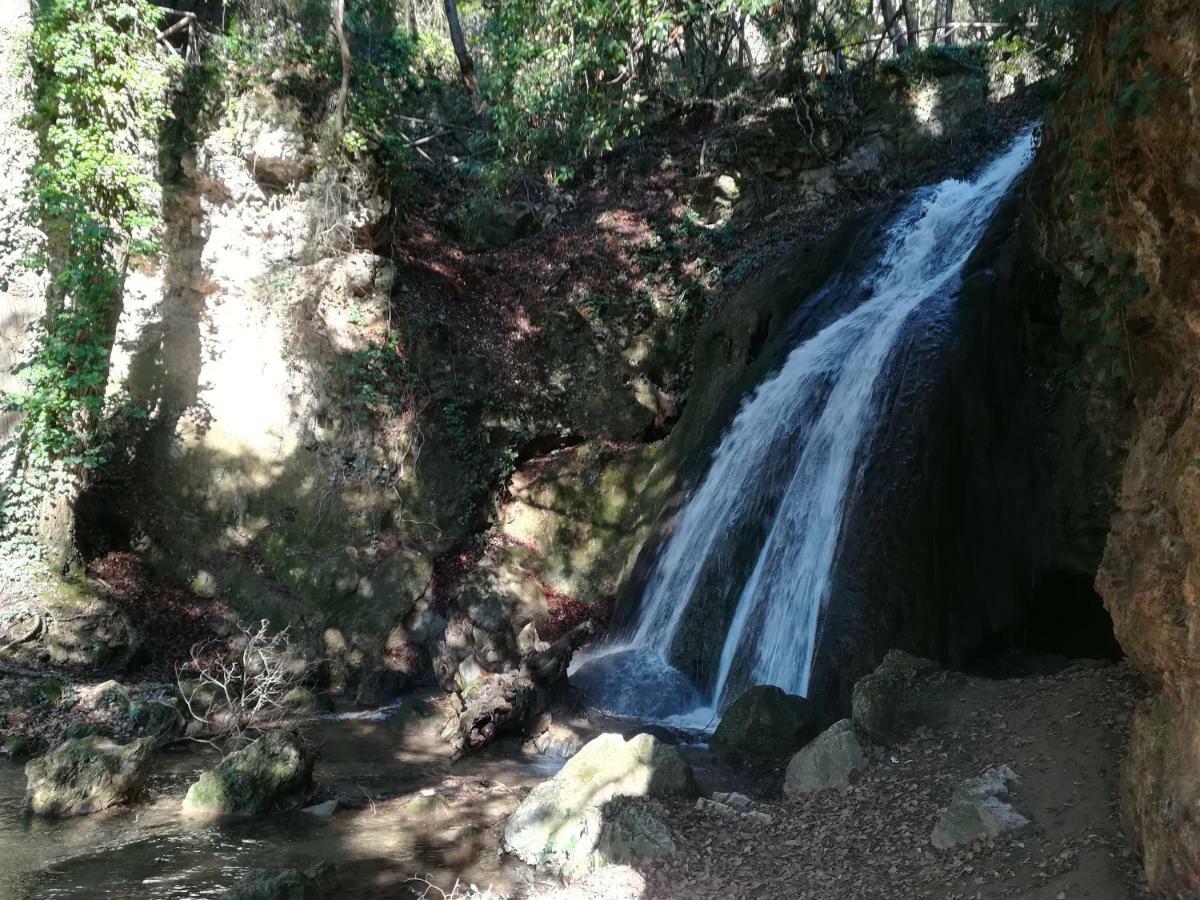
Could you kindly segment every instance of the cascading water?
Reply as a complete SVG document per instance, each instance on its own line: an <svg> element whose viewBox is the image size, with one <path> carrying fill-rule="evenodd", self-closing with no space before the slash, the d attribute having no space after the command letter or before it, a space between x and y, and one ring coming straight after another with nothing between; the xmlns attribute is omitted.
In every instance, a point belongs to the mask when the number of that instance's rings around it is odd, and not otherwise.
<svg viewBox="0 0 1200 900"><path fill-rule="evenodd" d="M683 507L675 529L654 564L631 635L585 658L576 676L596 700L615 712L646 717L700 724L710 721L748 684L772 684L801 695L807 692L821 611L828 598L847 494L853 484L858 448L874 429L879 385L906 320L927 299L952 289L999 203L1030 158L1035 138L1031 129L969 181L949 180L917 193L887 232L882 253L859 282L864 301L791 350L782 366L746 398L718 444L705 477ZM707 698L667 661L689 607L713 571L728 567L725 543L750 527L762 535L752 567L740 588Z"/></svg>

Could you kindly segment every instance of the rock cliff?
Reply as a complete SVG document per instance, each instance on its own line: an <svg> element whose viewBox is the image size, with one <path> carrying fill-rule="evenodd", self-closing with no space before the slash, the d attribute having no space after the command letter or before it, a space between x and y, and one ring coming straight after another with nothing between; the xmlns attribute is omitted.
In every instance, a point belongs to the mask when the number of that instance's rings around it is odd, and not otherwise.
<svg viewBox="0 0 1200 900"><path fill-rule="evenodd" d="M1089 78L1070 89L1053 123L1056 148L1095 147L1100 154L1090 162L1111 190L1111 212L1096 225L1087 217L1084 200L1061 155L1053 193L1059 203L1048 215L1047 234L1065 273L1064 330L1075 333L1078 351L1074 366L1092 380L1088 405L1093 427L1117 453L1130 434L1119 498L1096 581L1124 650L1158 690L1135 713L1131 751L1123 766L1122 813L1128 829L1141 848L1150 882L1166 895L1194 896L1200 888L1200 784L1194 776L1200 765L1200 495L1196 464L1200 454L1200 333L1196 325L1200 282L1200 9L1185 0L1147 0L1134 20L1121 14L1099 18L1081 69ZM1089 251L1098 236L1104 243L1110 267L1097 285ZM1087 330L1081 323L1098 319L1108 327ZM1132 399L1132 414L1123 414L1125 398ZM1115 367L1119 379L1104 377ZM1113 279L1114 268L1128 274Z"/></svg>

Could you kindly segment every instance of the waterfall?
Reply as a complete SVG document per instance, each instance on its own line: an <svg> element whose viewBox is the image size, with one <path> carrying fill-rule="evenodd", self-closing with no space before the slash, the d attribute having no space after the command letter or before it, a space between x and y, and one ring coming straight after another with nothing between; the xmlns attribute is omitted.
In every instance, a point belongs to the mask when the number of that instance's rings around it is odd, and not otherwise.
<svg viewBox="0 0 1200 900"><path fill-rule="evenodd" d="M705 476L681 510L674 531L661 550L648 579L632 634L585 659L575 677L604 705L617 712L654 717L694 710L686 721L710 720L748 684L772 684L801 696L807 692L822 610L828 598L847 496L854 484L859 447L870 437L880 412L875 398L906 320L928 299L956 288L965 264L998 205L1031 156L1035 138L1031 129L969 181L948 180L916 193L885 234L882 252L859 281L863 302L793 348L780 368L745 398L715 450ZM725 544L751 527L762 536L753 565L740 588L707 698L670 665L668 658L687 609L715 567L725 566Z"/></svg>

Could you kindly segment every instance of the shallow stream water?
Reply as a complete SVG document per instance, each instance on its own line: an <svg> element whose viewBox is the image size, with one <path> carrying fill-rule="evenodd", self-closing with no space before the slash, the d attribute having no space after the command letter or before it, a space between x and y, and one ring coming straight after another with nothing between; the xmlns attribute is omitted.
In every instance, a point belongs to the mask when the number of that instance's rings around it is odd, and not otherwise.
<svg viewBox="0 0 1200 900"><path fill-rule="evenodd" d="M556 773L566 759L527 753L518 741L500 742L458 763L451 762L448 747L438 736L443 714L418 697L389 709L330 717L308 723L304 735L317 747L314 802L337 796L343 804L332 817L323 818L297 810L248 819L217 822L196 821L181 815L182 798L201 770L215 765L220 754L200 744L160 753L140 804L95 815L56 820L26 815L22 808L25 779L22 765L0 761L0 900L47 900L51 898L219 898L257 872L334 864L331 895L346 900L418 897L428 885L411 880L416 875L447 891L457 881L508 893L538 876L498 854L499 831L528 788ZM680 744L703 786L740 787L738 774L715 763L703 744ZM637 732L638 722L581 716L557 722L559 734L573 734L576 746L603 731Z"/></svg>
<svg viewBox="0 0 1200 900"><path fill-rule="evenodd" d="M0 760L0 899L9 900L44 898L204 898L221 896L256 871L334 863L345 887L337 896L408 896L404 881L416 873L448 886L457 878L503 889L516 872L496 855L495 830L519 800L520 790L556 772L564 760L527 755L512 744L452 766L433 721L414 720L401 709L377 717L314 722L305 734L319 746L315 777L321 797L338 796L360 808L344 808L325 819L298 810L250 819L216 823L191 820L181 815L181 802L190 782L219 759L217 752L194 745L160 755L140 805L89 816L55 820L25 815L21 805L26 783L22 765Z"/></svg>

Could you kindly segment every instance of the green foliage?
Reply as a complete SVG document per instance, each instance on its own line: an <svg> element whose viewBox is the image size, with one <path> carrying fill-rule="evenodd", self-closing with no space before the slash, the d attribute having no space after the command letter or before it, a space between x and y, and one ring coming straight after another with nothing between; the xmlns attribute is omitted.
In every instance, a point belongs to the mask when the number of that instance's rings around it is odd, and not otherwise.
<svg viewBox="0 0 1200 900"><path fill-rule="evenodd" d="M671 19L659 5L644 14L645 4L631 0L513 0L493 7L486 34L491 63L486 84L502 155L520 166L535 160L594 155L610 148L616 138L634 131L640 120L640 105L644 98L636 89L630 70L637 63L632 48L665 35Z"/></svg>
<svg viewBox="0 0 1200 900"><path fill-rule="evenodd" d="M117 308L128 257L155 251L156 182L138 148L155 139L165 117L166 68L151 55L162 11L147 0L43 0L35 12L29 54L34 86L32 125L40 140L39 159L31 174L30 212L46 234L50 260L37 260L53 272L52 301L45 325L45 337L27 373L28 389L7 402L23 413L23 436L28 454L36 462L59 461L69 466L95 467L104 461L97 430L106 383Z"/></svg>
<svg viewBox="0 0 1200 900"><path fill-rule="evenodd" d="M722 57L733 41L733 24L770 6L763 0L649 0L508 0L488 4L484 34L486 54L485 87L501 156L510 166L527 166L535 162L560 162L595 156L610 149L618 139L637 133L646 118L650 93L669 87L706 95L730 68ZM669 50L678 46L682 35L689 47L674 65L668 63Z"/></svg>
<svg viewBox="0 0 1200 900"><path fill-rule="evenodd" d="M913 79L935 78L960 71L983 76L987 46L979 43L961 45L934 44L917 50L912 50L884 63L882 69Z"/></svg>
<svg viewBox="0 0 1200 900"><path fill-rule="evenodd" d="M344 379L347 386L344 402L352 416L363 422L370 422L381 412L401 412L405 408L416 377L407 364L397 335L390 335L386 341L375 341L362 348L352 352L333 365L333 374Z"/></svg>

